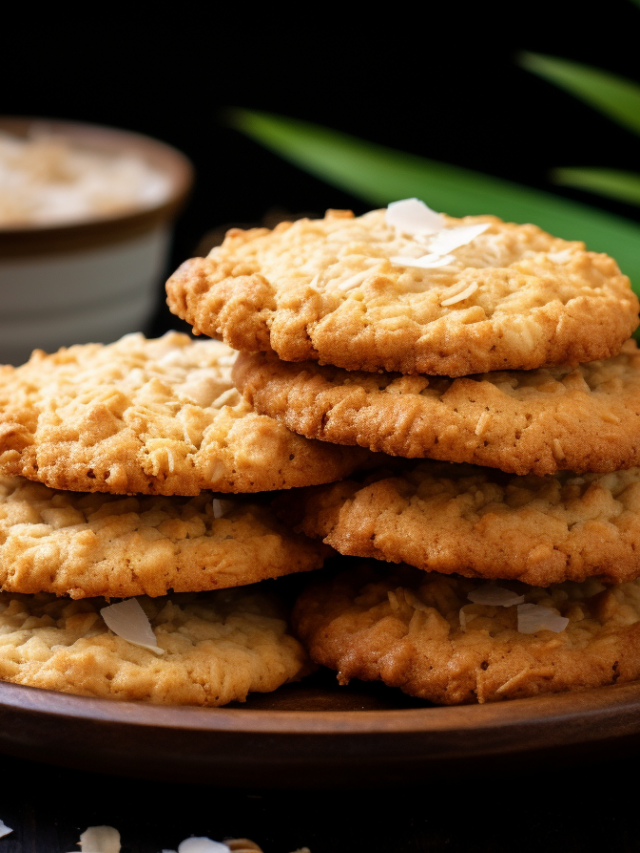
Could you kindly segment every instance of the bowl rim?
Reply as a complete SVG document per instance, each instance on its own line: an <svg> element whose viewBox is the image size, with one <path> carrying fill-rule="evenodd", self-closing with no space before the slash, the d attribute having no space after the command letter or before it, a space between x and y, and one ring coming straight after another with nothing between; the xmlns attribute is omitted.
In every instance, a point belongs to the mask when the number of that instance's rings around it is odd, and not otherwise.
<svg viewBox="0 0 640 853"><path fill-rule="evenodd" d="M0 228L0 258L44 253L49 254L91 248L141 236L172 220L183 206L193 186L195 172L192 163L182 152L170 145L147 135L104 125L41 117L0 115L0 129L23 136L33 124L41 125L89 148L107 153L129 151L137 153L148 163L163 172L170 180L170 189L164 199L155 204L133 209L123 213L48 225L42 223Z"/></svg>

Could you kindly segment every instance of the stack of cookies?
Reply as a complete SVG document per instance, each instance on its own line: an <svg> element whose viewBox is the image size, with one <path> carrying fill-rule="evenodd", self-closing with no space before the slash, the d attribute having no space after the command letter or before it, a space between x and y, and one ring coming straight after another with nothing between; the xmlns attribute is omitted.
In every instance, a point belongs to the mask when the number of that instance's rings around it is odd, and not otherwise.
<svg viewBox="0 0 640 853"><path fill-rule="evenodd" d="M273 508L273 491L325 483L349 476L370 453L308 440L252 409L232 385L229 373L236 354L220 341L195 342L185 335L170 333L155 341L133 334L114 344L74 346L49 356L37 350L23 367L0 369L0 680L91 696L177 704L222 705L254 691L268 692L314 668L300 642L290 633L285 605L268 579L320 568L330 548L299 533L278 519Z"/></svg>
<svg viewBox="0 0 640 853"><path fill-rule="evenodd" d="M640 355L631 335L638 325L638 301L612 258L549 235L533 225L511 225L489 215L455 219L438 214L413 198L357 218L348 212L330 211L322 221L301 220L268 230L230 231L222 246L183 265L168 282L169 306L199 333L220 338L240 352L232 377L249 405L288 430L329 447L366 448L384 454L347 479L283 494L276 505L281 519L291 528L358 560L338 574L319 571L294 607L294 629L315 662L337 670L339 681L379 679L418 697L441 703L485 702L640 679L640 427Z"/></svg>

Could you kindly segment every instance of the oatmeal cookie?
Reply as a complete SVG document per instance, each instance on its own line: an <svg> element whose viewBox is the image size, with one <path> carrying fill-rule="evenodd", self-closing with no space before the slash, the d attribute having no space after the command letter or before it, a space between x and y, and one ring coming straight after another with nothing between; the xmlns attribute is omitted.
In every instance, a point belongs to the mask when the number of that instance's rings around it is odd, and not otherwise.
<svg viewBox="0 0 640 853"><path fill-rule="evenodd" d="M406 563L426 571L460 574L467 577L515 579L542 587L568 580L578 582L595 575L609 582L629 581L640 576L640 468L604 475L576 475L566 472L550 477L516 477L473 466L420 462L392 475L381 472L361 483L351 480L306 491L303 496L283 496L279 502L281 515L309 536L319 537L342 554Z"/></svg>
<svg viewBox="0 0 640 853"><path fill-rule="evenodd" d="M635 341L629 340L615 357L578 366L492 373L456 379L353 372L309 362L302 365L281 361L273 354L240 354L232 373L237 386L257 410L276 419L290 429L311 439L364 447L402 457L427 457L452 462L468 462L519 474L551 474L560 470L609 472L640 464L640 352Z"/></svg>
<svg viewBox="0 0 640 853"><path fill-rule="evenodd" d="M295 532L278 520L270 505L239 498L224 501L207 492L192 498L149 496L116 496L97 493L60 492L21 478L0 478L0 590L23 593L49 592L74 598L95 597L164 596L168 591L193 592L246 585L266 579L319 568L330 549Z"/></svg>
<svg viewBox="0 0 640 853"><path fill-rule="evenodd" d="M412 258L429 251L429 241L420 244L421 235L407 235L390 223L383 209L355 218L350 211L329 211L324 219L282 223L274 229L230 230L222 246L214 248L207 258L195 258L182 265L166 284L170 310L193 325L195 332L220 337L235 348L253 352L271 349L286 361L314 360L348 369L459 376L502 369L532 369L547 365L580 363L613 356L638 325L638 301L613 258L586 250L584 244L555 238L535 226L506 223L493 216L444 218L438 242L455 246L437 265L419 269ZM459 246L451 237L454 230L476 233L484 225L486 230Z"/></svg>
<svg viewBox="0 0 640 853"><path fill-rule="evenodd" d="M608 587L595 580L555 585L548 589L507 582L514 604L505 606L472 603L469 597L480 592L490 597L496 591L474 580L425 573L403 566L392 573L366 564L332 579L312 583L299 599L293 613L294 627L315 661L338 671L338 680L344 685L351 679L380 680L408 694L440 704L481 703L605 685L640 679L640 580ZM537 614L538 624L532 624L531 611Z"/></svg>
<svg viewBox="0 0 640 853"><path fill-rule="evenodd" d="M149 620L162 655L132 644L108 629L99 612L107 604L102 598L73 601L44 594L33 596L0 593L0 680L79 695L158 704L221 706L235 700L244 701L250 691L268 692L311 671L308 658L297 640L289 632L282 605L269 595L250 588L193 595L186 594L139 600Z"/></svg>
<svg viewBox="0 0 640 853"><path fill-rule="evenodd" d="M125 494L197 495L203 488L223 492L257 492L333 481L347 475L364 457L342 448L303 439L268 417L258 415L234 388L229 375L236 354L222 343L211 341L194 342L187 336L173 332L153 341L133 333L110 345L93 344L73 346L49 356L38 350L23 367L0 369L0 471L7 475L21 475L58 489Z"/></svg>

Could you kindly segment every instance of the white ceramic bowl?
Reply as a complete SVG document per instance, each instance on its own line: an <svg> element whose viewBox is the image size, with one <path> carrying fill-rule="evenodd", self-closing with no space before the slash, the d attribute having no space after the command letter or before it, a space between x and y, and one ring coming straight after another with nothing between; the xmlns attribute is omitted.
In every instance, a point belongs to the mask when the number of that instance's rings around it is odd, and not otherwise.
<svg viewBox="0 0 640 853"><path fill-rule="evenodd" d="M135 153L168 177L169 188L165 198L155 205L119 215L102 217L75 223L47 226L39 225L14 228L0 228L0 363L19 364L27 360L34 347L50 351L72 343L108 342L146 326L157 304L170 243L171 224L187 195L193 180L193 170L187 158L173 148L147 137L115 129L57 121L37 121L38 125L67 138L84 148L104 153ZM0 118L0 129L23 135L29 131L30 119Z"/></svg>

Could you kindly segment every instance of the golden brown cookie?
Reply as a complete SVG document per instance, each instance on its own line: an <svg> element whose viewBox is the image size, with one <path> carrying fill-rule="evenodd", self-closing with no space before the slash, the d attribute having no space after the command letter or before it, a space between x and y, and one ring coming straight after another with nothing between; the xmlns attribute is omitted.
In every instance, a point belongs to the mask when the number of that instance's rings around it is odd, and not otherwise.
<svg viewBox="0 0 640 853"><path fill-rule="evenodd" d="M391 475L382 471L362 483L352 480L305 491L303 495L283 496L279 503L282 516L309 536L319 537L343 554L410 564L424 570L460 574L467 577L516 579L543 587L566 580L581 581L594 575L609 582L629 581L640 576L640 468L609 474L579 476L566 472L550 477L516 477L477 467L421 461Z"/></svg>
<svg viewBox="0 0 640 853"><path fill-rule="evenodd" d="M153 629L161 655L133 644L109 630L99 612L107 603L101 599L73 601L48 595L25 596L0 593L0 680L73 694L129 701L136 700L159 704L220 706L235 700L244 701L250 691L269 692L289 681L296 680L311 670L305 652L288 630L284 609L277 599L252 587L229 591L139 599Z"/></svg>
<svg viewBox="0 0 640 853"><path fill-rule="evenodd" d="M352 372L308 362L302 365L281 361L273 354L240 354L232 372L237 386L257 410L276 419L290 429L309 438L349 445L358 445L404 457L426 457L453 462L469 462L520 474L551 474L561 470L608 472L640 464L640 352L635 341L629 340L616 357L571 368L542 368L530 371L499 372L455 379Z"/></svg>
<svg viewBox="0 0 640 853"><path fill-rule="evenodd" d="M235 348L252 352L272 350L286 361L314 360L352 370L390 371L458 376L503 369L532 369L547 365L580 363L613 356L638 325L638 301L613 258L585 250L584 244L557 239L533 225L514 225L490 216L457 218L443 217L436 233L414 233L390 223L385 210L376 210L356 219L351 212L329 211L324 219L282 223L274 229L233 230L207 257L185 262L166 284L170 310L193 325L195 332L220 337ZM426 259L427 267L415 266Z"/></svg>
<svg viewBox="0 0 640 853"><path fill-rule="evenodd" d="M57 489L125 494L197 495L203 488L223 492L257 492L333 481L347 475L365 457L345 449L303 439L269 418L258 415L233 387L229 373L236 354L225 345L214 341L193 342L188 336L173 332L153 341L135 333L107 346L97 344L77 345L48 356L38 350L22 368L0 368L0 471L7 475L22 475Z"/></svg>
<svg viewBox="0 0 640 853"><path fill-rule="evenodd" d="M24 479L0 477L0 590L23 593L49 592L74 598L95 597L164 596L168 591L193 592L248 585L265 579L320 568L329 548L300 535L278 520L270 505L240 498L224 501L207 492L193 498L150 496L115 496L102 494L55 491Z"/></svg>
<svg viewBox="0 0 640 853"><path fill-rule="evenodd" d="M382 681L411 695L442 704L481 703L598 686L640 679L640 580L606 588L595 579L579 584L568 583L544 589L511 582L497 587L462 578L423 573L405 566L391 572L366 564L332 579L313 582L297 601L293 616L294 627L315 662L337 670L339 683L346 684L353 678ZM469 596L489 600L506 599L510 606L473 603Z"/></svg>

